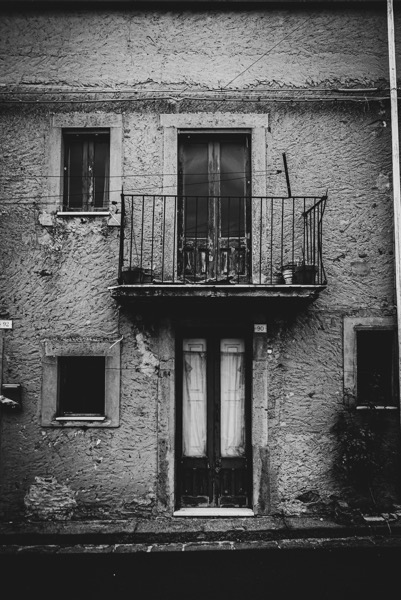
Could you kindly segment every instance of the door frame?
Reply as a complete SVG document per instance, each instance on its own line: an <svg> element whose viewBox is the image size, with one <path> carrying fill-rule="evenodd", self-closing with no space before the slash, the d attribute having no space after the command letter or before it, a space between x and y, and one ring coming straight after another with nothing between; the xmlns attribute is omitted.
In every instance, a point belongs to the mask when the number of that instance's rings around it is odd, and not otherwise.
<svg viewBox="0 0 401 600"><path fill-rule="evenodd" d="M174 470L175 510L179 510L181 506L180 489L180 480L182 454L183 432L183 338L204 338L213 342L215 348L219 347L219 341L223 338L243 338L245 345L245 430L247 471L248 509L253 507L253 470L252 437L252 370L253 356L252 347L253 341L251 329L245 326L222 326L209 324L204 326L188 325L179 327L176 332L175 344L176 370L175 409L175 466ZM211 381L207 374L206 386L207 390L207 410L210 410L211 403L217 404L211 396L220 385L216 385L216 381ZM207 435L211 436L211 423L207 419ZM211 440L207 439L207 447ZM209 358L206 364L209 365Z"/></svg>

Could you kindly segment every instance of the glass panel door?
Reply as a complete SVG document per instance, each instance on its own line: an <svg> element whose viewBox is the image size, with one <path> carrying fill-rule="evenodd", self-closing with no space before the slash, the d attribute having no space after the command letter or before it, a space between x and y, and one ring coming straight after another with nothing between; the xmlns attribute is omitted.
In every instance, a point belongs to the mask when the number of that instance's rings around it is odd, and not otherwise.
<svg viewBox="0 0 401 600"><path fill-rule="evenodd" d="M181 389L178 400L178 435L177 450L178 470L177 493L179 506L225 507L249 506L251 493L250 450L250 422L247 387L249 363L247 358L245 338L223 337L212 333L203 338L195 337L182 339L182 370Z"/></svg>
<svg viewBox="0 0 401 600"><path fill-rule="evenodd" d="M217 279L235 279L243 281L250 272L250 149L249 136L245 134L230 134L197 133L193 134L181 134L179 138L179 210L178 219L179 227L178 260L180 275L189 280L195 282Z"/></svg>
<svg viewBox="0 0 401 600"><path fill-rule="evenodd" d="M244 350L244 341L239 339L221 339L221 367L220 371L221 383L220 387L221 391L221 416L220 431L221 439L220 444L222 457L244 456L245 452L245 373Z"/></svg>
<svg viewBox="0 0 401 600"><path fill-rule="evenodd" d="M207 416L206 405L206 340L202 339L185 339L183 343L183 452L184 456L206 456L206 420Z"/></svg>

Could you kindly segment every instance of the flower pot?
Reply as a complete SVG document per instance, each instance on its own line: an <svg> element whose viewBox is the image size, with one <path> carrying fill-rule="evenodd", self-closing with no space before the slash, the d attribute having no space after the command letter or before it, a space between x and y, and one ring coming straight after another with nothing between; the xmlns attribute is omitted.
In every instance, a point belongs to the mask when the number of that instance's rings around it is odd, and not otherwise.
<svg viewBox="0 0 401 600"><path fill-rule="evenodd" d="M123 283L127 284L146 283L151 283L153 279L153 272L151 269L147 269L140 267L132 267L123 269L122 274L121 273Z"/></svg>
<svg viewBox="0 0 401 600"><path fill-rule="evenodd" d="M153 279L153 270L151 269L143 269L142 280L143 283L152 283Z"/></svg>
<svg viewBox="0 0 401 600"><path fill-rule="evenodd" d="M316 274L317 269L315 265L301 265L296 267L294 274L294 283L300 284L313 285L315 284Z"/></svg>
<svg viewBox="0 0 401 600"><path fill-rule="evenodd" d="M283 270L283 275L285 285L286 284L292 284L293 282L293 271L288 269L289 270Z"/></svg>
<svg viewBox="0 0 401 600"><path fill-rule="evenodd" d="M295 265L291 263L282 266L282 274L284 279L284 283L287 284L292 284L293 282L293 278L295 269Z"/></svg>

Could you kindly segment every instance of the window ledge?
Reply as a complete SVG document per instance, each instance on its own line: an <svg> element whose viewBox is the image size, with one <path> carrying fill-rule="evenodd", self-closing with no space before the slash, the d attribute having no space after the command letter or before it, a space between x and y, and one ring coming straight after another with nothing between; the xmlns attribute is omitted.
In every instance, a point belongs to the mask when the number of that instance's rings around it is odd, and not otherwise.
<svg viewBox="0 0 401 600"><path fill-rule="evenodd" d="M58 211L57 213L57 217L75 217L77 216L82 217L105 216L112 216L112 214L108 211Z"/></svg>
<svg viewBox="0 0 401 600"><path fill-rule="evenodd" d="M55 421L64 421L62 422L69 421L86 421L84 422L90 421L88 422L95 421L105 421L107 417L101 416L71 416L67 417L56 417Z"/></svg>
<svg viewBox="0 0 401 600"><path fill-rule="evenodd" d="M253 510L248 508L222 508L182 508L174 512L172 516L185 517L251 517L255 516Z"/></svg>
<svg viewBox="0 0 401 600"><path fill-rule="evenodd" d="M391 411L398 410L398 406L391 406L375 405L371 406L365 405L357 405L355 410L387 410Z"/></svg>
<svg viewBox="0 0 401 600"><path fill-rule="evenodd" d="M56 216L58 218L62 218L79 217L84 219L88 218L99 217L108 217L107 225L113 227L117 226L120 227L121 225L121 213L116 213L109 211L57 211ZM41 224L45 226L48 226L53 224L51 219L47 219L42 217Z"/></svg>

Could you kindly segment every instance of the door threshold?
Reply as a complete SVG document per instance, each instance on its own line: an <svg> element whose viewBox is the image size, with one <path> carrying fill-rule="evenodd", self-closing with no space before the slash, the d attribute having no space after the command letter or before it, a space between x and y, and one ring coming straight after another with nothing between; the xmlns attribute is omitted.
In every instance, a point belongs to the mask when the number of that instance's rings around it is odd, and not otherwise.
<svg viewBox="0 0 401 600"><path fill-rule="evenodd" d="M253 517L254 513L252 509L246 508L234 508L230 507L224 508L191 508L187 507L174 511L173 516L184 517Z"/></svg>

